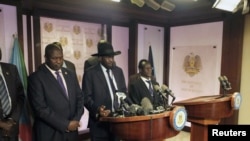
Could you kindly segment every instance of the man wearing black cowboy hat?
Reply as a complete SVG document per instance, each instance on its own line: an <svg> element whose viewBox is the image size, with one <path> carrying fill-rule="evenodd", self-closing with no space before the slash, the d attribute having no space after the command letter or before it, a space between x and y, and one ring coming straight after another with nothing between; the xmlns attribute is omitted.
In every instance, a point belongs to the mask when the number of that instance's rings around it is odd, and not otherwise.
<svg viewBox="0 0 250 141"><path fill-rule="evenodd" d="M105 41L98 42L98 53L91 55L94 56L98 56L99 64L87 69L84 73L82 84L82 89L84 93L85 97L85 106L89 111L89 121L88 126L90 129L91 141L117 141L118 139L110 132L108 123L102 122L99 121L99 117L111 116L111 113L115 112L119 104L119 100L117 100L116 91L127 92L126 84L124 76L122 69L115 65L114 64L114 56L121 54L121 51L113 51L113 46L109 43Z"/></svg>

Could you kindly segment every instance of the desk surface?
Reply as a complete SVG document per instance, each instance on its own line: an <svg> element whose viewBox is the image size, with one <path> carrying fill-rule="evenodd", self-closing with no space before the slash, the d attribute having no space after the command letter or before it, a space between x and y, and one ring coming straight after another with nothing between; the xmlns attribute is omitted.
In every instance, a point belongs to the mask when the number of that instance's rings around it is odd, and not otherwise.
<svg viewBox="0 0 250 141"><path fill-rule="evenodd" d="M231 100L231 96L233 95L229 94L223 97L221 95L217 95L203 96L192 98L180 101L175 102L174 105L195 105L204 104L213 103L227 101Z"/></svg>
<svg viewBox="0 0 250 141"><path fill-rule="evenodd" d="M171 111L165 111L165 112L157 114L146 115L138 116L122 117L102 117L101 116L100 121L111 122L126 122L141 121L155 119L167 117L169 116Z"/></svg>

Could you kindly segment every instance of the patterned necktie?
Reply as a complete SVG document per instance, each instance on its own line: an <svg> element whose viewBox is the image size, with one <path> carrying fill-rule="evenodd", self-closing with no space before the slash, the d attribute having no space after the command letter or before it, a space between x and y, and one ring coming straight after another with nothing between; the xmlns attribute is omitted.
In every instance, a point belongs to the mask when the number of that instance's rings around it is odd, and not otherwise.
<svg viewBox="0 0 250 141"><path fill-rule="evenodd" d="M112 79L110 75L110 69L107 69L107 72L109 79L110 84L113 92L114 100L114 108L116 111L119 107L118 98L116 94L116 91L115 86Z"/></svg>
<svg viewBox="0 0 250 141"><path fill-rule="evenodd" d="M57 76L57 80L59 84L63 90L66 96L68 97L66 89L63 83L62 77L61 77L59 73L61 72L57 71L55 72Z"/></svg>
<svg viewBox="0 0 250 141"><path fill-rule="evenodd" d="M3 112L3 116L5 117L10 113L11 109L11 105L7 91L7 88L4 82L2 75L0 75L0 96L2 107Z"/></svg>
<svg viewBox="0 0 250 141"><path fill-rule="evenodd" d="M150 80L145 81L149 84L149 91L151 95L152 97L153 95L153 90L152 85Z"/></svg>

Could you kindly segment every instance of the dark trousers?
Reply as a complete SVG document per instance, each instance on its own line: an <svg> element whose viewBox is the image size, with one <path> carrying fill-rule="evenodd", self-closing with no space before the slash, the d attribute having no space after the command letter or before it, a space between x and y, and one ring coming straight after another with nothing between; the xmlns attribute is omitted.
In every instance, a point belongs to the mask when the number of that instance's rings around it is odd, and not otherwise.
<svg viewBox="0 0 250 141"><path fill-rule="evenodd" d="M18 137L17 136L15 137L10 137L0 136L0 141L18 141Z"/></svg>

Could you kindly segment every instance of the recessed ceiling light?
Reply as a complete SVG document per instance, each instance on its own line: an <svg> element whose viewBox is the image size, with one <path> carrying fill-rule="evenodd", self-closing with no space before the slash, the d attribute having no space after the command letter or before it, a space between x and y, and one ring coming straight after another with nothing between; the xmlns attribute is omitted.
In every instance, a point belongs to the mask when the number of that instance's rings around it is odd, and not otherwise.
<svg viewBox="0 0 250 141"><path fill-rule="evenodd" d="M110 1L116 2L120 2L120 0L112 0Z"/></svg>

